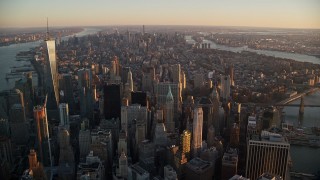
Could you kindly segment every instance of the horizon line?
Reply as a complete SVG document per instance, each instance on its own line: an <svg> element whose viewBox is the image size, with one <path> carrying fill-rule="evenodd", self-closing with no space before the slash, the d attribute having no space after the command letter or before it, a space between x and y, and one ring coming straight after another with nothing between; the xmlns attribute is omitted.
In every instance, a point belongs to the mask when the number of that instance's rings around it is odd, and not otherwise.
<svg viewBox="0 0 320 180"><path fill-rule="evenodd" d="M67 25L49 26L52 28L63 28L80 27L84 27L82 28L89 27L108 27L117 26L121 27L126 26L169 26L178 26L201 27L211 27L230 28L249 28L264 29L262 28L271 29L289 29L294 30L292 29L301 30L320 30L320 26L319 28L311 28L291 27L279 27L259 26L249 26L245 25L241 26L235 25L182 25L176 24L178 25L168 24L169 25L161 24L116 24L112 24L108 25ZM4 27L0 27L0 29L24 29L41 28L45 28L48 26L44 25L46 26L20 26Z"/></svg>

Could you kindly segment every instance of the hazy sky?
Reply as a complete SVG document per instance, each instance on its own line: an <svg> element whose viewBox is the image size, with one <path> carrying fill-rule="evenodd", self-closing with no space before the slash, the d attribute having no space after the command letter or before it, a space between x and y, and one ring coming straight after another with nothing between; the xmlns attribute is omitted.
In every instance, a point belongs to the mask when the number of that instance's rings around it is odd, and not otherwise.
<svg viewBox="0 0 320 180"><path fill-rule="evenodd" d="M244 26L267 27L311 28L320 28L320 0L112 0L15 0L0 0L0 27L38 27L46 25L46 17L49 17L50 26L99 25L202 25L225 26Z"/></svg>

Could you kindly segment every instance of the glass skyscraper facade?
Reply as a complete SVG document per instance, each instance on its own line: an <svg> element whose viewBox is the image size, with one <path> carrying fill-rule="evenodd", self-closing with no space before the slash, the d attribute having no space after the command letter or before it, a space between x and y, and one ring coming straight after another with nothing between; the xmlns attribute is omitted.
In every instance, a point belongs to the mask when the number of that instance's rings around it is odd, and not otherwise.
<svg viewBox="0 0 320 180"><path fill-rule="evenodd" d="M47 104L47 108L50 109L57 109L59 101L59 87L58 81L59 81L56 57L55 44L55 40L51 40L51 39L45 41L46 45L46 49L47 57L46 62L47 66L46 71L46 92L48 96Z"/></svg>

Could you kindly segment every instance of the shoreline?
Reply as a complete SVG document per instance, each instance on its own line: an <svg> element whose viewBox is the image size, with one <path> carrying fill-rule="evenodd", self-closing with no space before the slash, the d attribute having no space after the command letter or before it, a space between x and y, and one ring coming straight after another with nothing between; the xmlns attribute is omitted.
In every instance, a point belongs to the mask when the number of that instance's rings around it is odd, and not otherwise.
<svg viewBox="0 0 320 180"><path fill-rule="evenodd" d="M301 96L309 95L314 93L318 91L320 91L320 88L316 87L310 89L303 91L305 92L302 92L292 97L290 97L279 102L275 103L276 104L288 104L297 99L301 98Z"/></svg>

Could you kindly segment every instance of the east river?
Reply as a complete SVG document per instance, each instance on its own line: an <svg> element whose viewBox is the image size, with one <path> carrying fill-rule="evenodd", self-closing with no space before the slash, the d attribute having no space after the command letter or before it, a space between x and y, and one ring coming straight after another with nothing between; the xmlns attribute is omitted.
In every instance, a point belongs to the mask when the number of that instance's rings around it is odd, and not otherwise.
<svg viewBox="0 0 320 180"><path fill-rule="evenodd" d="M291 145L291 157L293 162L293 166L291 170L293 171L316 174L317 171L320 171L320 148L315 148L304 146L297 146ZM303 120L301 122L301 127L320 127L320 107L305 107L304 110ZM283 111L285 112L285 118L286 122L293 124L295 126L299 126L299 120L298 122L299 112L299 107L291 106L289 107L285 107ZM317 91L309 95L304 97L304 103L307 105L320 105L320 91ZM300 104L300 98L290 103L291 104Z"/></svg>
<svg viewBox="0 0 320 180"><path fill-rule="evenodd" d="M29 64L29 62L21 61L16 61L16 54L21 51L27 51L31 48L36 47L40 45L41 41L36 41L38 42L33 42L17 44L13 44L9 46L0 47L0 91L13 88L14 84L14 79L7 81L4 76L11 71L10 67L15 66L20 66L23 64ZM293 163L292 171L295 171L307 173L315 173L320 170L320 148L313 148L302 146L291 146L291 155ZM230 47L217 44L211 41L204 40L205 43L210 43L211 48L222 50L235 52L248 51L269 56L292 59L298 61L307 62L311 62L316 64L320 64L320 59L315 57L306 55L282 52L275 51L261 50L256 50L245 47ZM302 126L307 127L311 127L316 126L320 127L320 107L305 107L304 117L302 122ZM296 125L298 124L298 107L284 107L285 116L285 120ZM320 93L319 91L305 97L305 104L319 104L320 100ZM100 29L94 28L86 28L81 32L76 34L77 37L85 36L85 35L97 33ZM186 38L190 44L195 42L190 38L186 37ZM300 102L299 98L298 100L291 102L296 104ZM65 41L68 37L63 38Z"/></svg>

